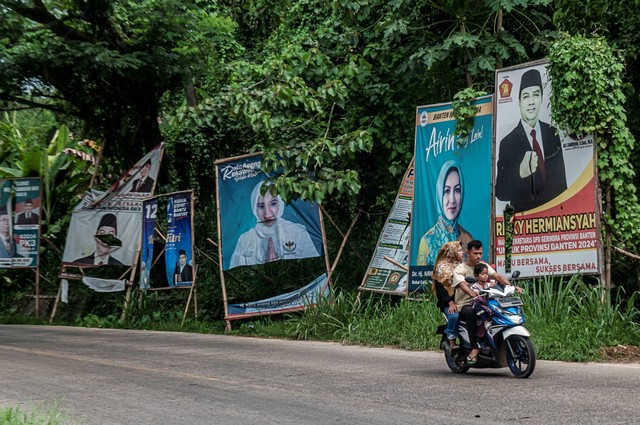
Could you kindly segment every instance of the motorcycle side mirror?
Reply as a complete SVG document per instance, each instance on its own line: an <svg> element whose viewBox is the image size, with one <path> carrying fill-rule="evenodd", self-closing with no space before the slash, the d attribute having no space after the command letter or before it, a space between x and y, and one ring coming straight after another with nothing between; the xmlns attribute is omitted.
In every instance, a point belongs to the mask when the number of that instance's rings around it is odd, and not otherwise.
<svg viewBox="0 0 640 425"><path fill-rule="evenodd" d="M517 271L513 271L511 275L511 279L517 279L520 275L521 274L520 271L516 270Z"/></svg>
<svg viewBox="0 0 640 425"><path fill-rule="evenodd" d="M464 278L467 283L473 284L477 282L477 279L473 276L468 276Z"/></svg>

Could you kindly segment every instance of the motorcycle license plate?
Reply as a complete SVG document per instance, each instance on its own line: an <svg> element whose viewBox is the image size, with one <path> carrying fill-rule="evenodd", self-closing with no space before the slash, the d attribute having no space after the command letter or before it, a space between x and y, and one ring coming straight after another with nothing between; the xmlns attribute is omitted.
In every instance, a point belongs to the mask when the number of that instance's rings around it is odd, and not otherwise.
<svg viewBox="0 0 640 425"><path fill-rule="evenodd" d="M505 297L498 300L499 305L504 308L509 307L522 306L523 304L522 300L518 297Z"/></svg>

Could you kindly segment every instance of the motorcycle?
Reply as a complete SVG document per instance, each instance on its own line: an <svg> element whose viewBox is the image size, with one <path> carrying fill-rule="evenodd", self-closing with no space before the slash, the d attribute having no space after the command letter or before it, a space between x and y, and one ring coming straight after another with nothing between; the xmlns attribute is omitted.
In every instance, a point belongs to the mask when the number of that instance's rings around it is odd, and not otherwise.
<svg viewBox="0 0 640 425"><path fill-rule="evenodd" d="M490 314L486 315L484 322L485 328L484 336L477 338L480 345L480 351L475 364L471 366L467 365L467 357L471 351L467 329L462 318L458 326L460 344L451 351L447 337L444 333L446 325L440 325L436 333L442 335L440 347L444 350L446 363L453 373L465 373L471 368L500 368L508 366L511 372L518 378L527 378L534 372L536 361L536 352L533 344L529 339L530 333L524 326L524 314L522 310L523 303L521 299L514 295L515 287L498 285L493 287L481 290L480 294L486 301ZM470 284L476 283L475 277L466 277L466 281ZM512 278L519 276L519 272L514 272ZM483 315L482 311L478 313L479 317Z"/></svg>

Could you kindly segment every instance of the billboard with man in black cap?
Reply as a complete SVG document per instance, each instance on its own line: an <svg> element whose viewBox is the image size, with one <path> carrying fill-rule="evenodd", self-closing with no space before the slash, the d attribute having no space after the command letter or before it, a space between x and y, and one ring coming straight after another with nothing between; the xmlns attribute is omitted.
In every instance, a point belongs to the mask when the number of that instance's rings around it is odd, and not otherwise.
<svg viewBox="0 0 640 425"><path fill-rule="evenodd" d="M596 201L597 185L594 155L594 137L590 135L575 135L565 129L555 128L551 103L554 88L547 67L547 62L543 60L496 70L495 139L497 155L495 165L495 229L496 265L499 273L515 270L521 271L521 277L534 277L544 275L570 275L576 273L597 273L599 269L597 247L599 235ZM509 246L506 236L511 236L510 251L506 252ZM508 252L510 259L507 265Z"/></svg>

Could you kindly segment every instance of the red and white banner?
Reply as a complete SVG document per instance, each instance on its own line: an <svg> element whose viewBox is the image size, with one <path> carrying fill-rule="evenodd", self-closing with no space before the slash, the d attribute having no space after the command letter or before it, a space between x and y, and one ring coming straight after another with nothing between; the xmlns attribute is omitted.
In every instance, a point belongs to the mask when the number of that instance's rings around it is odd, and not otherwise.
<svg viewBox="0 0 640 425"><path fill-rule="evenodd" d="M574 136L554 127L550 104L552 89L546 68L546 62L540 61L496 71L496 104L495 123L496 159L495 166L496 264L499 272L505 272L505 233L504 212L509 203L515 210L512 223L511 270L519 270L523 278L544 275L571 275L577 273L598 273L599 218L597 213L596 180L594 160L594 136Z"/></svg>

